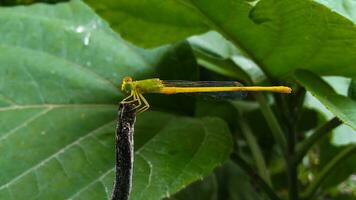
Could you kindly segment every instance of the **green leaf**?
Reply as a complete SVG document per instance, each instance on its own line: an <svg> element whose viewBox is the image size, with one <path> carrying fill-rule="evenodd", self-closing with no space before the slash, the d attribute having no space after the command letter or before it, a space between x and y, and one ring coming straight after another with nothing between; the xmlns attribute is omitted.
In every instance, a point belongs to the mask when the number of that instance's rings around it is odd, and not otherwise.
<svg viewBox="0 0 356 200"><path fill-rule="evenodd" d="M236 121L238 118L238 114L237 110L231 103L227 101L210 100L204 99L206 100L198 100L197 103L195 114L198 117L206 117L204 116L217 117L221 119L222 119L229 125L231 132L235 132L238 126Z"/></svg>
<svg viewBox="0 0 356 200"><path fill-rule="evenodd" d="M329 110L336 116L341 119L344 123L348 125L354 129L356 129L356 102L353 100L344 96L337 94L330 85L329 86L326 82L316 75L308 71L302 70L298 70L295 75L298 82L305 87L310 92Z"/></svg>
<svg viewBox="0 0 356 200"><path fill-rule="evenodd" d="M204 118L200 120L190 118L178 117L157 112L153 112L142 115L137 121L135 129L136 135L135 139L137 143L135 155L133 183L133 189L130 199L160 199L171 195L186 186L190 183L207 175L213 170L217 163L221 163L228 158L231 148L231 139L228 133L228 129L224 122L216 118ZM108 189L112 185L113 167L108 170L100 177L96 179L89 185L70 198L80 196L73 199L96 199L91 197L94 190L98 194L105 195L101 184L104 184Z"/></svg>
<svg viewBox="0 0 356 200"><path fill-rule="evenodd" d="M196 8L188 2L182 1L163 1L157 0L143 1L139 1L121 0L123 1L106 0L98 2L93 0L88 0L87 3L91 6L104 18L108 20L113 28L118 31L124 38L131 39L137 44L147 47L157 46L183 39L195 33L203 33L209 29L208 25L205 24L204 19L200 14L196 12Z"/></svg>
<svg viewBox="0 0 356 200"><path fill-rule="evenodd" d="M174 73L174 77L196 78L196 63L187 42L146 51L135 47L124 41L115 33L80 0L50 6L42 4L24 7L0 8L0 151L0 199L65 199L71 197L78 199L103 199L110 196L114 175L114 130L116 125L117 105L123 96L119 90L119 83L123 76L129 75L138 79L161 75L165 77L170 75L166 66L177 67L185 66L187 71ZM216 118L193 119L160 112L152 111L138 116L135 135L136 155L132 200L143 194L142 199L157 199L176 192L186 185L210 173L213 168L227 159L231 148L231 141L228 129L224 122ZM156 109L180 110L183 114L190 113L194 109L184 104L193 104L190 100L178 103L173 99L166 100L157 98L152 104L161 103Z"/></svg>
<svg viewBox="0 0 356 200"><path fill-rule="evenodd" d="M356 140L356 131L347 125L342 124L335 128L332 133L333 137L333 144L338 146L341 145L347 145L355 142ZM343 95L347 95L349 86L350 84L350 80L349 78L341 77L334 77L326 76L328 77L323 77L323 81L324 79L338 94ZM319 121L321 122L325 122L325 120L332 120L330 119L334 117L334 114L329 111L322 103L309 93L307 93L305 103L304 101L304 106L306 106L312 108L316 110L322 114L321 117L323 116L327 118L324 120Z"/></svg>
<svg viewBox="0 0 356 200"><path fill-rule="evenodd" d="M224 0L166 1L150 0L146 1L134 0L121 0L117 1L111 0L100 1L86 0L97 12L110 22L111 26L125 38L141 46L150 47L177 41L192 35L214 30L221 34L242 50L260 66L266 74L275 78L282 78L293 74L294 69L308 69L321 75L338 75L356 77L356 72L354 65L356 58L353 53L356 49L352 41L356 40L356 28L351 21L320 4L309 0L261 0L254 8L252 3L242 0Z"/></svg>

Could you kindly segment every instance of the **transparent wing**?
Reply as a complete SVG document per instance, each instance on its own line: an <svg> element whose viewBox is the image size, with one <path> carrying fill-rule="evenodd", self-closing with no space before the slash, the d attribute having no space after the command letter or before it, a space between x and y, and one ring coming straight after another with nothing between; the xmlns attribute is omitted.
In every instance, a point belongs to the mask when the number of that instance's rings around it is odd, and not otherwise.
<svg viewBox="0 0 356 200"><path fill-rule="evenodd" d="M173 80L165 80L161 82L163 83L163 85L167 87L215 87L238 86L242 86L244 85L236 81L191 81Z"/></svg>
<svg viewBox="0 0 356 200"><path fill-rule="evenodd" d="M231 87L242 86L244 85L236 81L192 81L172 80L166 80L162 82L165 87ZM204 96L211 97L215 99L242 99L246 97L248 92L244 91L232 91L230 92L219 92L195 93L193 94L197 94L200 96Z"/></svg>

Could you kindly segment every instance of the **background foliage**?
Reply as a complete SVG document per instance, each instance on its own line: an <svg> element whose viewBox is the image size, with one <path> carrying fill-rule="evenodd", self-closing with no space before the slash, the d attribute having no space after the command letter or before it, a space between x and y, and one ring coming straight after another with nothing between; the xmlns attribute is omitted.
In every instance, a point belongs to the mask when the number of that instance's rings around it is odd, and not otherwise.
<svg viewBox="0 0 356 200"><path fill-rule="evenodd" d="M0 1L1 5L13 7L0 7L0 167L0 199L102 199L110 196L113 181L114 133L117 105L123 96L118 87L122 77L129 75L137 79L156 77L164 79L207 80L238 80L247 85L287 84L293 87L294 93L290 95L252 94L244 101L223 101L215 102L193 97L149 95L153 110L138 116L135 133L135 163L133 188L131 199L287 199L352 199L356 194L354 177L356 162L355 132L356 122L355 82L350 80L356 77L356 53L355 1L303 0L262 0L258 1L236 0L181 0L159 1L120 0L86 1L73 0L54 4L60 1Z"/></svg>

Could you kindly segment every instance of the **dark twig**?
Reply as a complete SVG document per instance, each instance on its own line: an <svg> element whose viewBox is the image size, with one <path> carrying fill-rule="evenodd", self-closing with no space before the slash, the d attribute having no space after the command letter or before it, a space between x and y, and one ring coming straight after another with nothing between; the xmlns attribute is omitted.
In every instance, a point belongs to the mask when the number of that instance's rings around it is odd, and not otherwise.
<svg viewBox="0 0 356 200"><path fill-rule="evenodd" d="M112 195L111 200L128 200L130 194L132 182L133 156L134 152L133 140L135 117L136 119L135 111L133 110L134 104L120 103L120 106L118 114L118 122L116 130L116 176Z"/></svg>

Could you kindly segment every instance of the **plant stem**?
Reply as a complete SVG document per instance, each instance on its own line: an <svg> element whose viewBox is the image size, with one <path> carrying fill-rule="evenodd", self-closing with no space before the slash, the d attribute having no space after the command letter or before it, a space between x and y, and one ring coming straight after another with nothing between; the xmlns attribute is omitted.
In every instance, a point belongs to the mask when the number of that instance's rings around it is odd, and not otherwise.
<svg viewBox="0 0 356 200"><path fill-rule="evenodd" d="M286 158L286 169L288 177L289 196L289 200L297 200L299 199L298 180L298 173L297 169L298 165L295 161L296 156L295 147L296 140L294 127L289 127L288 136L288 146Z"/></svg>
<svg viewBox="0 0 356 200"><path fill-rule="evenodd" d="M302 113L306 92L305 88L299 86L294 89L295 94L288 95L288 97L292 97L291 101L288 103L287 107L289 107L289 109L293 114L293 123L290 125L292 126L296 129ZM291 116L287 116L285 117L289 117Z"/></svg>
<svg viewBox="0 0 356 200"><path fill-rule="evenodd" d="M321 184L332 170L333 170L344 160L348 158L348 156L354 154L352 153L356 153L356 145L352 145L346 148L334 157L321 171L317 176L315 180L313 181L302 195L303 199L307 200L312 198Z"/></svg>
<svg viewBox="0 0 356 200"><path fill-rule="evenodd" d="M273 136L276 142L280 145L282 152L285 150L286 150L286 139L283 132L281 127L277 119L272 110L268 104L266 99L264 95L260 93L255 93L254 95L256 99L259 103L261 107L262 114L263 114L268 124L271 129Z"/></svg>
<svg viewBox="0 0 356 200"><path fill-rule="evenodd" d="M297 166L294 161L294 157L293 154L292 154L288 156L287 165L288 182L289 192L289 200L297 200L299 199L298 182L298 177Z"/></svg>
<svg viewBox="0 0 356 200"><path fill-rule="evenodd" d="M285 122L286 126L287 146L285 157L286 165L286 169L288 180L289 200L299 200L298 169L298 165L295 161L296 157L296 153L297 133L297 126L300 114L301 105L304 100L303 90L297 90L297 94L293 96L292 102L283 96L279 95L275 95L276 101L279 106L281 111L284 115Z"/></svg>
<svg viewBox="0 0 356 200"><path fill-rule="evenodd" d="M318 128L313 134L302 143L297 146L297 155L296 162L299 163L307 153L312 146L324 136L332 130L338 126L342 123L338 118L334 117L323 125Z"/></svg>
<svg viewBox="0 0 356 200"><path fill-rule="evenodd" d="M270 186L272 185L271 182L270 178L261 149L259 147L256 138L253 134L251 130L251 129L247 123L243 118L244 117L240 117L238 121L239 124L242 130L242 132L251 151L256 163L257 168L261 177L265 180L268 185Z"/></svg>
<svg viewBox="0 0 356 200"><path fill-rule="evenodd" d="M250 176L252 180L256 182L259 186L266 194L271 200L281 200L275 193L273 189L257 174L253 168L249 166L249 164L245 161L238 155L235 153L234 152L231 156L232 161L233 161L240 167Z"/></svg>

